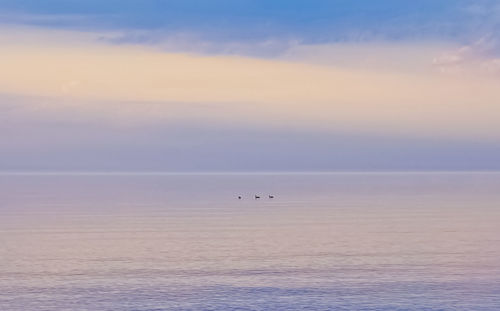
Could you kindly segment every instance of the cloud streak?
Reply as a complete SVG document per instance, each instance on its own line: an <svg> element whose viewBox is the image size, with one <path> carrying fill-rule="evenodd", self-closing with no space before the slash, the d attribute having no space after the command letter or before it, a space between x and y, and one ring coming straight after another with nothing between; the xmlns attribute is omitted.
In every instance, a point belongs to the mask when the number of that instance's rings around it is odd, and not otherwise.
<svg viewBox="0 0 500 311"><path fill-rule="evenodd" d="M44 109L71 111L76 115L122 120L126 123L162 122L173 117L218 122L260 124L279 126L290 124L301 127L308 127L389 133L490 139L498 137L499 129L491 124L500 124L498 81L489 77L443 76L431 71L418 72L389 70L384 72L368 66L363 69L351 66L366 54L361 46L358 56L339 66L311 64L307 58L290 60L265 60L247 57L213 56L165 52L136 46L115 46L89 42L75 46L65 43L58 34L54 40L59 41L49 46L43 44L10 42L0 52L0 93L45 98ZM388 59L387 49L381 49L379 55L374 45L371 58Z"/></svg>

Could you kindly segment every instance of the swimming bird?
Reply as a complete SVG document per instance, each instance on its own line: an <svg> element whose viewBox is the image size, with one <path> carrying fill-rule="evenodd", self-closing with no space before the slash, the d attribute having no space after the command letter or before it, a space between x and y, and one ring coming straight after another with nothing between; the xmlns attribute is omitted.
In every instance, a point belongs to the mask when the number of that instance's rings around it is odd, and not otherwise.
<svg viewBox="0 0 500 311"><path fill-rule="evenodd" d="M242 196L238 196L238 199L242 199Z"/></svg>
<svg viewBox="0 0 500 311"><path fill-rule="evenodd" d="M260 196L256 195L253 197L256 199L260 199Z"/></svg>
<svg viewBox="0 0 500 311"><path fill-rule="evenodd" d="M274 198L274 195L268 195L269 198L272 199Z"/></svg>

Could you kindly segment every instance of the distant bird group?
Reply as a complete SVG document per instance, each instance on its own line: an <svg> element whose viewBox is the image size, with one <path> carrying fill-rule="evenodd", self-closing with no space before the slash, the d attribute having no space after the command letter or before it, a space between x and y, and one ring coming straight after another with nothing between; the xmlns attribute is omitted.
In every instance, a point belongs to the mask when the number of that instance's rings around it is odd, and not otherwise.
<svg viewBox="0 0 500 311"><path fill-rule="evenodd" d="M259 195L254 195L254 199L256 199L256 200L261 198L261 196ZM269 200L270 199L274 199L276 197L273 195L268 195ZM240 199L244 198L240 195L238 197L238 199L242 200Z"/></svg>

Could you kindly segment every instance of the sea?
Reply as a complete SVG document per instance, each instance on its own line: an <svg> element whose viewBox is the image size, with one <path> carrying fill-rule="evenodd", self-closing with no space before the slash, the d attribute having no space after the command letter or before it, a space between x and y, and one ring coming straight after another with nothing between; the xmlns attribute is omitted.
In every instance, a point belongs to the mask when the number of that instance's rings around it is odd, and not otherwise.
<svg viewBox="0 0 500 311"><path fill-rule="evenodd" d="M305 173L99 173L4 173L0 174L0 311L60 311L268 310L500 310L500 172L365 172Z"/></svg>

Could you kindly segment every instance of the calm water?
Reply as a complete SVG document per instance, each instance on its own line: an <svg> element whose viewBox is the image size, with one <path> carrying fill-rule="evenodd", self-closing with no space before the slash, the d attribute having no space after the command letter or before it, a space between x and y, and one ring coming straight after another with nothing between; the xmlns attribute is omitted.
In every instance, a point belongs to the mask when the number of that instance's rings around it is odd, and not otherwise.
<svg viewBox="0 0 500 311"><path fill-rule="evenodd" d="M0 175L0 311L32 310L285 310L500 310L500 174L469 173L373 174L274 175L63 175L16 176ZM253 193L263 194L263 199L253 200ZM266 198L272 192L274 199Z"/></svg>

